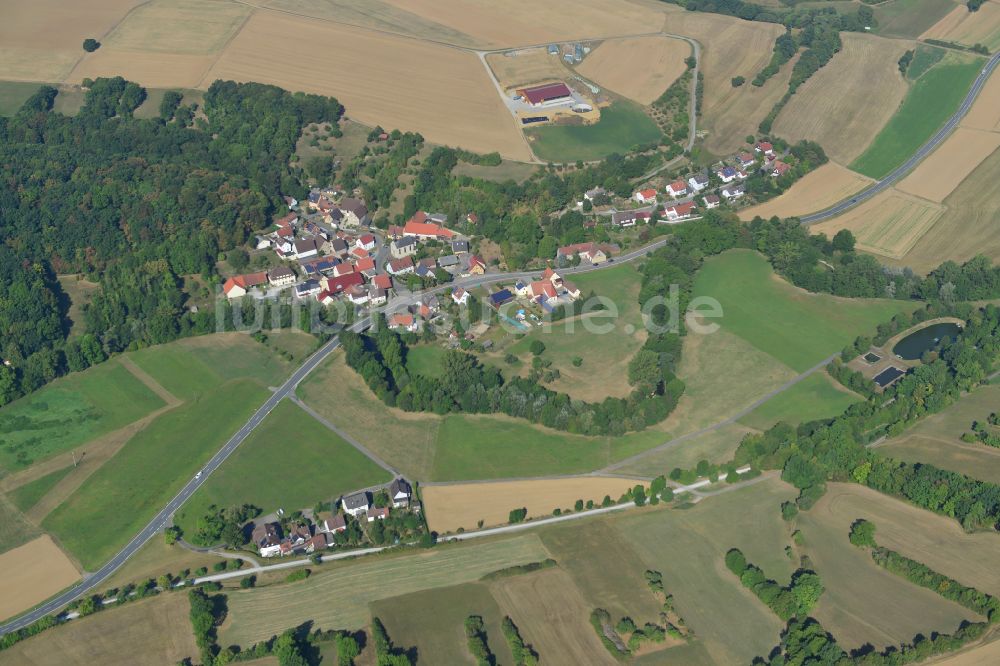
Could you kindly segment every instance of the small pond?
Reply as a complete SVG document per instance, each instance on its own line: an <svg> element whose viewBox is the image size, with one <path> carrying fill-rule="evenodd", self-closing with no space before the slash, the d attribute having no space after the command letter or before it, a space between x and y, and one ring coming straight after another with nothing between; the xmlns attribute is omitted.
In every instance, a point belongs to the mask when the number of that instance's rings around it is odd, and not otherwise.
<svg viewBox="0 0 1000 666"><path fill-rule="evenodd" d="M914 332L899 341L894 347L892 351L894 355L905 360L919 360L925 351L931 350L940 346L942 342L949 338L955 338L962 329L957 323L946 322L931 325Z"/></svg>

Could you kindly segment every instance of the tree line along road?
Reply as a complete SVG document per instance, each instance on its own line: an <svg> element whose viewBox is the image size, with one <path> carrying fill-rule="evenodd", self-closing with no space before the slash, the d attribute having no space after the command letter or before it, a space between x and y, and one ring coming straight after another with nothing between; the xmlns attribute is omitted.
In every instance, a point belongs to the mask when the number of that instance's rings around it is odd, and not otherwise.
<svg viewBox="0 0 1000 666"><path fill-rule="evenodd" d="M301 365L258 409L251 417L212 457L197 476L188 481L173 499L116 555L97 571L87 576L77 585L45 602L34 609L0 626L0 636L27 626L47 615L54 613L81 596L96 589L156 534L167 525L171 515L185 503L263 420L280 401L293 394L300 382L340 346L336 337L329 341ZM902 165L870 188L825 210L799 217L803 224L811 224L834 216L874 196L892 185L941 144L967 113L1000 60L1000 53L996 53L985 65L957 111L933 137ZM528 278L538 271L524 271L512 273L490 274L461 279L423 293L441 293L455 287L472 288L498 282ZM594 266L580 266L564 269L564 273L573 274L597 271L635 260L664 245L668 239L664 238L619 256L616 261ZM380 310L386 313L395 312L413 303L417 295L394 301ZM369 328L373 319L369 316L351 325L350 330L360 332Z"/></svg>

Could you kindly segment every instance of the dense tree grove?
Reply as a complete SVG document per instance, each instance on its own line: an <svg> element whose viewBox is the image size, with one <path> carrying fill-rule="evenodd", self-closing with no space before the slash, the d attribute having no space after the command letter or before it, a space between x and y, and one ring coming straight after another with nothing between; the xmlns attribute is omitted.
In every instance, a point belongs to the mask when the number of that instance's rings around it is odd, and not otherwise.
<svg viewBox="0 0 1000 666"><path fill-rule="evenodd" d="M958 399L962 392L974 389L991 372L1000 351L1000 310L991 305L979 311L964 305L953 310L966 319L965 329L954 342L945 342L937 357L928 359L881 393L864 402L852 405L842 415L828 421L802 424L796 430L780 423L763 434L745 436L736 454L736 463L752 462L761 468L781 469L783 478L801 490L800 502L809 503L822 494L826 480L858 482L884 493L903 498L918 506L957 519L967 530L996 529L1000 520L1000 485L981 481L926 464L901 462L880 455L864 446L882 436L895 436L923 416L940 411Z"/></svg>
<svg viewBox="0 0 1000 666"><path fill-rule="evenodd" d="M818 601L824 590L821 579L815 572L805 569L800 569L794 573L789 586L783 587L767 577L759 567L747 562L742 552L734 548L727 552L725 562L728 569L740 579L742 585L759 597L777 616L786 621L795 616L805 616L810 612Z"/></svg>
<svg viewBox="0 0 1000 666"><path fill-rule="evenodd" d="M10 365L0 371L0 404L36 388L67 370L76 370L133 346L162 343L183 335L214 330L214 312L190 313L180 276L200 273L210 277L219 254L243 244L253 231L267 226L284 193L300 196L305 192L289 165L302 125L311 122L336 122L343 108L332 98L288 93L272 86L217 82L208 89L197 129L177 121L181 99L177 93L165 96L156 119L137 119L132 114L145 99L145 89L118 77L84 82L88 90L80 112L73 118L51 111L57 91L43 86L12 118L0 118L0 285L6 297L0 302L0 354ZM82 272L101 284L84 315L91 337L75 349L67 345L66 298L55 279L55 273Z"/></svg>

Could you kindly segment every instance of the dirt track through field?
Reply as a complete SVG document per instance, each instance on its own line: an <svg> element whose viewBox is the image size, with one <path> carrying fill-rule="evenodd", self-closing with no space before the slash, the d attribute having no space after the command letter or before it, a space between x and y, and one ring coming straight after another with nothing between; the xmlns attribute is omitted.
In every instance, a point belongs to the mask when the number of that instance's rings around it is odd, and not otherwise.
<svg viewBox="0 0 1000 666"><path fill-rule="evenodd" d="M691 46L682 40L659 35L606 40L590 53L578 67L579 72L596 83L646 106L656 100L686 70L685 59L691 55Z"/></svg>
<svg viewBox="0 0 1000 666"><path fill-rule="evenodd" d="M0 620L8 618L32 607L80 579L80 574L63 552L58 548L49 536L45 535L0 555L0 589L4 590L0 598Z"/></svg>

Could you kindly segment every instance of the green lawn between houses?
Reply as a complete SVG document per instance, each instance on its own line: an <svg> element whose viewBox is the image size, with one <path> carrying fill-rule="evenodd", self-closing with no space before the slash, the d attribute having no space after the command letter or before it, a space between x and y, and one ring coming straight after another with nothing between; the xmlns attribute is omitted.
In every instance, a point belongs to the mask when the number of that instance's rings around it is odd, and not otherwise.
<svg viewBox="0 0 1000 666"><path fill-rule="evenodd" d="M657 126L637 104L623 100L616 100L611 106L601 109L601 116L598 122L592 125L548 125L524 130L538 159L555 162L589 161L601 159L613 153L624 153L634 146L657 142L661 135Z"/></svg>
<svg viewBox="0 0 1000 666"><path fill-rule="evenodd" d="M867 149L851 164L850 168L872 178L882 178L916 152L945 122L957 109L978 74L983 63L982 58L949 53L946 57L923 74L914 83L896 112Z"/></svg>
<svg viewBox="0 0 1000 666"><path fill-rule="evenodd" d="M246 503L253 504L268 514L281 507L288 512L312 507L319 501L330 501L347 492L389 481L389 474L294 403L286 400L281 402L249 437L211 477L176 515L176 523L187 533L194 533L198 518L204 515L210 505L225 507Z"/></svg>

